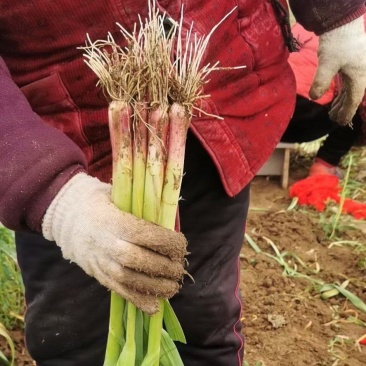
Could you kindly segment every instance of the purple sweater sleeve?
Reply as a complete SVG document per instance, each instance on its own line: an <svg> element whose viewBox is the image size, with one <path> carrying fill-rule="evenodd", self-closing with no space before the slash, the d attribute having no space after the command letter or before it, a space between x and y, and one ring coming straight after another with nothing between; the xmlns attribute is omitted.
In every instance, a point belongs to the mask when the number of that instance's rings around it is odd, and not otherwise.
<svg viewBox="0 0 366 366"><path fill-rule="evenodd" d="M292 11L297 21L306 29L313 32L318 35L336 28L349 22L363 15L366 11L365 0L289 0Z"/></svg>
<svg viewBox="0 0 366 366"><path fill-rule="evenodd" d="M27 230L40 231L42 218L48 206L59 190L72 176L78 172L86 170L86 162L82 151L66 135L44 123L40 117L33 112L25 97L12 80L3 60L0 57L0 222L7 227L14 230Z"/></svg>

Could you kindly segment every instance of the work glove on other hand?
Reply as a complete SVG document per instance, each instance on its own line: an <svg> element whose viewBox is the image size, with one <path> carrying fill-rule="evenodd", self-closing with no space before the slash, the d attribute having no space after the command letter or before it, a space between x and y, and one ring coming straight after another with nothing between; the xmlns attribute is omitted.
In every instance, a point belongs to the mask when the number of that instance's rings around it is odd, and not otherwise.
<svg viewBox="0 0 366 366"><path fill-rule="evenodd" d="M89 275L94 277L103 285L134 304L147 313L152 314L158 311L158 298L169 298L179 291L179 282L182 278L184 273L184 257L186 253L186 240L183 235L137 218L131 214L120 211L111 201L111 186L83 173L79 173L69 180L51 203L43 219L42 231L45 238L56 243L62 250L64 258L76 263Z"/></svg>
<svg viewBox="0 0 366 366"><path fill-rule="evenodd" d="M331 81L338 72L342 76L342 87L332 105L330 112L330 118L342 125L350 124L364 95L366 86L366 36L363 16L351 22L321 35L319 39L318 57L319 63L317 71L309 94L311 98L315 100L320 98L329 88Z"/></svg>

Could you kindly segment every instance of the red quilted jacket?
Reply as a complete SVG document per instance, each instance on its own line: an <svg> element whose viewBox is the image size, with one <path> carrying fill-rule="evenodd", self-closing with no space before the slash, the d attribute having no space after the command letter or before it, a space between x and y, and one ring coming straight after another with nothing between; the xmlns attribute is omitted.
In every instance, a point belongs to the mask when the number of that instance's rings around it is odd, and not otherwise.
<svg viewBox="0 0 366 366"><path fill-rule="evenodd" d="M107 104L96 85L96 78L84 63L82 53L77 47L84 44L87 32L92 39L103 39L111 31L116 41L124 42L115 23L119 22L131 30L139 15L145 18L148 2L140 0L105 0L101 1L71 0L0 0L0 53L6 63L0 69L0 192L0 221L12 228L28 227L39 231L41 219L48 205L63 184L74 174L83 169L105 181L111 181L111 151L107 121ZM184 2L186 27L193 22L196 33L205 34L236 6L234 11L215 32L208 47L203 64L219 60L221 66L246 65L245 69L214 72L204 91L212 96L203 106L208 113L223 116L224 121L203 116L194 119L191 128L210 154L216 165L227 193L232 196L238 193L252 178L274 149L292 114L295 95L294 77L287 61L288 55L279 21L275 14L275 0L198 0ZM340 7L346 17L357 16L365 11L363 1L342 1ZM179 19L182 1L159 0L158 5L174 19ZM310 13L316 9L304 4L304 10ZM312 7L317 1L310 1Z"/></svg>

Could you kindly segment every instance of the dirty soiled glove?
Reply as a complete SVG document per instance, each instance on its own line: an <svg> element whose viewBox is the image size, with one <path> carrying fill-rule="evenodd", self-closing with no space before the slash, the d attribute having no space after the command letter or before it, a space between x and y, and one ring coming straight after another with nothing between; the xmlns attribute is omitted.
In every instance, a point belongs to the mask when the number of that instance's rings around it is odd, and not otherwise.
<svg viewBox="0 0 366 366"><path fill-rule="evenodd" d="M319 47L318 51L319 65L309 94L312 99L318 99L327 91L334 76L338 73L341 75L343 84L340 92L332 104L330 112L330 118L342 125L350 124L355 113L364 96L366 85L366 36L363 16L351 22L321 35L319 39Z"/></svg>
<svg viewBox="0 0 366 366"><path fill-rule="evenodd" d="M110 201L111 186L102 182L83 173L79 173L69 180L57 195L48 208L43 220L42 231L45 238L55 242L62 250L64 258L76 263L89 275L94 277L103 285L112 290L150 315L158 311L158 298L170 298L179 290L179 283L184 273L183 263L186 252L186 240L182 234L158 226L121 211Z"/></svg>

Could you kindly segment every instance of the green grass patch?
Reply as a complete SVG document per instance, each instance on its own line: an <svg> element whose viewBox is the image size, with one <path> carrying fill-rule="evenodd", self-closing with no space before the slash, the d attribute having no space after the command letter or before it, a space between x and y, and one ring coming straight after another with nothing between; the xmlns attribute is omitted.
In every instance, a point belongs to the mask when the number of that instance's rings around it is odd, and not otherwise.
<svg viewBox="0 0 366 366"><path fill-rule="evenodd" d="M0 223L0 300L0 321L8 331L9 330L23 326L22 315L24 311L24 288L21 277L19 268L17 262L13 232L4 228Z"/></svg>

